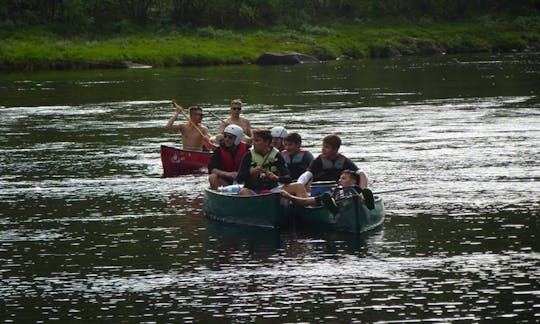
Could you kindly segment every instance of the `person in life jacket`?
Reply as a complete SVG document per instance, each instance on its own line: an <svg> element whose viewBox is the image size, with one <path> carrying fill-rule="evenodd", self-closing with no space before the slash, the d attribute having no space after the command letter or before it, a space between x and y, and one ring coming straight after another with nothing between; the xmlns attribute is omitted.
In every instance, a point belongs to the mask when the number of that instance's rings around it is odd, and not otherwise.
<svg viewBox="0 0 540 324"><path fill-rule="evenodd" d="M271 127L270 131L272 138L272 144L270 144L280 152L285 149L284 142L284 140L288 133L286 129L281 126L277 126L272 128Z"/></svg>
<svg viewBox="0 0 540 324"><path fill-rule="evenodd" d="M271 146L272 137L270 131L266 129L258 129L253 132L253 147L244 155L237 177L237 181L244 184L243 188L239 191L239 195L254 195L269 192L277 192L285 190L292 194L303 196L307 196L302 184L297 183L293 183L282 156L276 149Z"/></svg>
<svg viewBox="0 0 540 324"><path fill-rule="evenodd" d="M297 182L307 185L312 181L338 181L343 170L351 170L359 174L360 178L360 188L367 188L368 184L368 175L362 170L351 160L338 152L341 145L341 139L335 134L327 135L323 140L321 154L312 161L305 172L298 178Z"/></svg>
<svg viewBox="0 0 540 324"><path fill-rule="evenodd" d="M292 132L287 135L284 140L285 150L282 150L281 153L288 168L292 179L296 180L301 174L305 172L311 162L314 158L313 154L309 151L301 147L301 137L297 132Z"/></svg>
<svg viewBox="0 0 540 324"><path fill-rule="evenodd" d="M297 204L304 206L312 205L313 206L324 206L334 213L340 211L336 203L337 202L347 199L355 195L360 196L369 210L374 209L374 196L370 189L366 188L362 189L359 187L360 183L360 175L354 171L345 169L341 174L337 183L339 185L329 193L327 192L314 197L305 197L292 195L287 192L281 192L282 196Z"/></svg>
<svg viewBox="0 0 540 324"><path fill-rule="evenodd" d="M210 187L214 190L222 186L231 185L237 176L239 170L243 155L248 151L248 147L246 143L242 141L244 134L242 128L237 125L229 125L224 130L224 137L218 148L214 152L208 166Z"/></svg>

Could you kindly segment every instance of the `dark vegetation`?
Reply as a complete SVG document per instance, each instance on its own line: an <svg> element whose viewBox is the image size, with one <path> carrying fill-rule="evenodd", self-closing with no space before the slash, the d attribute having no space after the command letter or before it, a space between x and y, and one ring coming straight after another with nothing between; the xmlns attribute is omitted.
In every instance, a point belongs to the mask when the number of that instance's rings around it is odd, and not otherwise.
<svg viewBox="0 0 540 324"><path fill-rule="evenodd" d="M418 55L482 51L501 51L538 49L540 42L540 0L243 0L5 0L0 3L0 69L77 68L121 66L121 62L130 61L157 66L253 63L259 55L268 51L296 51L315 56L320 59L376 57L398 55Z"/></svg>

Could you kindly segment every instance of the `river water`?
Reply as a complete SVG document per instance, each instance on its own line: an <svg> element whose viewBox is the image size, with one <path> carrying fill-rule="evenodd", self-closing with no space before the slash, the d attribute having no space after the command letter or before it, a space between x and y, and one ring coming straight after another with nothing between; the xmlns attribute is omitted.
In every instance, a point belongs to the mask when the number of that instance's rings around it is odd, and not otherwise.
<svg viewBox="0 0 540 324"><path fill-rule="evenodd" d="M3 322L88 321L133 322L385 322L540 322L540 98L540 54L520 54L451 56L343 62L282 67L238 66L139 70L13 73L0 75L0 318ZM388 214L381 229L363 236L298 229L266 230L225 225L207 221L202 213L202 189L208 185L205 175L161 178L160 144L177 145L179 137L163 128L173 109L168 101L173 98L184 105L199 104L225 118L229 100L240 97L245 103L244 112L256 128L283 125L302 134L305 147L317 154L323 135L337 132L343 139L342 151L369 173L373 191L413 188L409 191L382 194ZM206 115L204 121L214 133L220 123Z"/></svg>

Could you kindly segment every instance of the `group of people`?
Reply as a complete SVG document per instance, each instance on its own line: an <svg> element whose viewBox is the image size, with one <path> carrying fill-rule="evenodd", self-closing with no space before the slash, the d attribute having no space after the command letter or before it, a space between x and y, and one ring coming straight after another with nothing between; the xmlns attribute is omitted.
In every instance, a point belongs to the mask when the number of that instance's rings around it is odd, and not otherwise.
<svg viewBox="0 0 540 324"><path fill-rule="evenodd" d="M234 99L230 106L230 117L222 121L217 135L212 138L207 127L200 125L204 114L200 106L189 107L189 118L180 106L173 100L176 111L168 121L166 127L181 133L184 149L195 150L202 150L209 147L208 143L213 146L214 151L208 166L210 188L215 189L237 183L242 183L243 187L237 194L242 195L254 195L269 192L282 192L283 196L298 204L307 205L321 204L329 196L310 197L308 193L312 181L335 181L341 187L357 187L360 194L366 199L374 199L367 188L368 180L367 175L351 160L339 152L341 141L340 137L334 134L328 135L323 139L321 153L316 157L310 152L302 147L302 137L296 132L289 133L283 126L277 126L270 129L261 129L252 130L249 120L240 116L242 108L242 100ZM182 113L186 118L186 122L174 123Z"/></svg>

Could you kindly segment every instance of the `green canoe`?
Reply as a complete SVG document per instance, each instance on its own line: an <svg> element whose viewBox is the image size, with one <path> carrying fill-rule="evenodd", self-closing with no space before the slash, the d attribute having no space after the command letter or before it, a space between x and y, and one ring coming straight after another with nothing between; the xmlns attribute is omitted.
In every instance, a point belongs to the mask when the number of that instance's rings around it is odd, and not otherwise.
<svg viewBox="0 0 540 324"><path fill-rule="evenodd" d="M271 228L277 228L282 227L290 221L289 214L289 209L281 197L279 193L275 193L252 196L240 196L233 194L222 193L217 191L206 188L204 194L203 208L205 216L212 219L228 223Z"/></svg>
<svg viewBox="0 0 540 324"><path fill-rule="evenodd" d="M337 203L339 210L335 213L330 212L327 208L321 206L313 207L306 207L300 208L299 212L295 215L297 226L306 226L321 229L357 233L364 233L381 225L384 219L384 207L382 197L375 197L375 208L370 211L358 196L352 196Z"/></svg>

